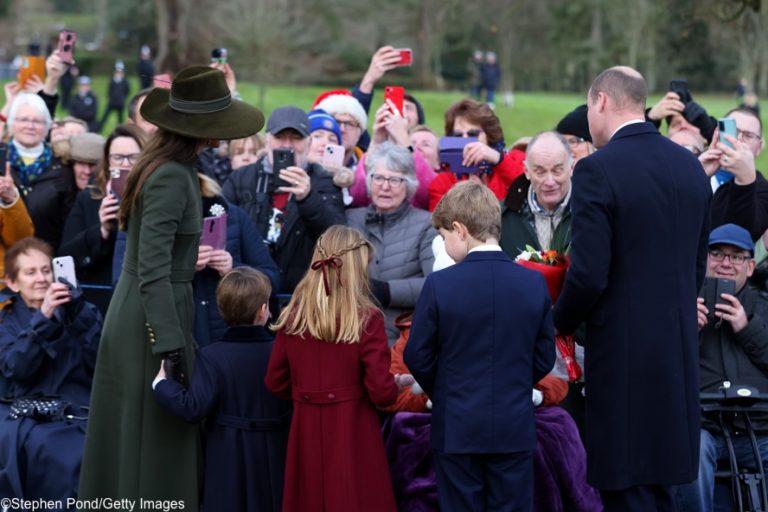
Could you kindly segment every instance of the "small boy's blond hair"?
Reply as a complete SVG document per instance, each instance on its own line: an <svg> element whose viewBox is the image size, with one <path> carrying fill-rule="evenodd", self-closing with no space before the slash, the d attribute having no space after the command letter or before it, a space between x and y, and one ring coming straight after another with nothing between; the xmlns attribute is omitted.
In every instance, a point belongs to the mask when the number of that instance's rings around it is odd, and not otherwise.
<svg viewBox="0 0 768 512"><path fill-rule="evenodd" d="M217 304L222 317L226 324L231 326L244 325L253 325L258 311L268 302L272 288L269 278L261 272L252 268L243 266L234 268L223 277L219 283L216 290Z"/></svg>
<svg viewBox="0 0 768 512"><path fill-rule="evenodd" d="M449 231L453 230L453 222L457 222L466 226L469 233L476 240L483 242L491 238L499 241L501 233L501 214L500 203L491 190L482 184L471 181L464 181L454 185L439 201L432 215L432 223L436 230L442 228Z"/></svg>

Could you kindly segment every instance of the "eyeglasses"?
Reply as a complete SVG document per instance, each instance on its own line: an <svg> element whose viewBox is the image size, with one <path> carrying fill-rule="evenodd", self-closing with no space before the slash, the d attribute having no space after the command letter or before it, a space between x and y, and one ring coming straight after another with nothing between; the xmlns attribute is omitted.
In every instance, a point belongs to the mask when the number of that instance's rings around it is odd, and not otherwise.
<svg viewBox="0 0 768 512"><path fill-rule="evenodd" d="M746 260L751 259L751 255L742 253L736 254L725 253L723 250L709 250L709 256L713 261L718 262L723 262L727 256L733 265L742 265Z"/></svg>
<svg viewBox="0 0 768 512"><path fill-rule="evenodd" d="M24 117L20 118L16 118L13 122L20 124L30 124L34 126L43 126L45 123L45 121L41 119L35 118L29 118Z"/></svg>
<svg viewBox="0 0 768 512"><path fill-rule="evenodd" d="M465 131L467 132L456 131L454 130L449 136L456 137L477 137L484 132L480 129L475 128Z"/></svg>
<svg viewBox="0 0 768 512"><path fill-rule="evenodd" d="M565 139L567 140L566 141L570 147L574 147L587 141L584 138L580 137L569 137Z"/></svg>
<svg viewBox="0 0 768 512"><path fill-rule="evenodd" d="M337 124L342 128L353 129L359 129L360 127L359 123L353 120L349 121L345 120L340 120L336 119Z"/></svg>
<svg viewBox="0 0 768 512"><path fill-rule="evenodd" d="M760 140L761 136L758 134L750 131L737 129L736 131L737 135L737 138L747 143L752 143Z"/></svg>
<svg viewBox="0 0 768 512"><path fill-rule="evenodd" d="M121 165L126 159L129 165L134 165L138 158L140 154L138 153L134 153L130 154L109 154L109 160L112 165Z"/></svg>
<svg viewBox="0 0 768 512"><path fill-rule="evenodd" d="M379 186L383 185L385 182L389 184L390 187L395 188L400 186L407 181L402 177L386 177L382 175L378 174L371 175L372 184L373 183Z"/></svg>

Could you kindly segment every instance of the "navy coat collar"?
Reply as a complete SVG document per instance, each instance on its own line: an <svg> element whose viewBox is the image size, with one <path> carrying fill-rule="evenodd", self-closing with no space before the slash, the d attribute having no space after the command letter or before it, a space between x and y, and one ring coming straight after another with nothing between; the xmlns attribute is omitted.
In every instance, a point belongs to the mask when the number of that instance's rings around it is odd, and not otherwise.
<svg viewBox="0 0 768 512"><path fill-rule="evenodd" d="M223 342L270 342L274 339L270 332L263 326L251 325L238 326L228 327L221 340Z"/></svg>
<svg viewBox="0 0 768 512"><path fill-rule="evenodd" d="M465 262L494 261L513 261L502 251L476 251L468 254L463 261Z"/></svg>
<svg viewBox="0 0 768 512"><path fill-rule="evenodd" d="M660 135L660 133L652 123L648 122L640 122L638 123L633 123L622 128L614 134L610 141L613 141L621 138L644 134L655 134Z"/></svg>

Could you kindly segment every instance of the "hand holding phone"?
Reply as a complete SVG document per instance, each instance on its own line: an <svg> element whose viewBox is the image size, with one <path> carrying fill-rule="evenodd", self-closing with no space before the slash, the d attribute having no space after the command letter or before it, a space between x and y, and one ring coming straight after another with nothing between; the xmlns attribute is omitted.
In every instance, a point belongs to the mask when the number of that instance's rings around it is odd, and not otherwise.
<svg viewBox="0 0 768 512"><path fill-rule="evenodd" d="M692 101L692 97L688 88L688 84L687 80L683 79L670 80L669 91L676 93L683 104L686 104Z"/></svg>
<svg viewBox="0 0 768 512"><path fill-rule="evenodd" d="M385 102L389 99L395 106L398 112L396 112L399 116L404 117L404 96L405 92L403 87L397 86L386 86L384 89L384 98Z"/></svg>
<svg viewBox="0 0 768 512"><path fill-rule="evenodd" d="M224 250L226 246L227 234L227 221L228 215L226 213L215 217L207 217L203 219L203 225L200 242L200 245L210 247L214 250Z"/></svg>
<svg viewBox="0 0 768 512"><path fill-rule="evenodd" d="M45 58L41 56L26 56L22 58L22 63L19 70L18 79L21 89L24 89L28 81L30 81L34 75L42 82L44 82L46 77L45 70Z"/></svg>
<svg viewBox="0 0 768 512"><path fill-rule="evenodd" d="M729 135L734 138L738 137L737 136L737 132L736 121L733 119L727 118L723 118L718 121L719 141L726 146L734 150L734 145L723 136L725 135Z"/></svg>
<svg viewBox="0 0 768 512"><path fill-rule="evenodd" d="M295 166L295 155L293 149L273 149L273 168L275 180L275 186L278 188L282 187L289 188L293 185L280 177L280 171L289 167Z"/></svg>
<svg viewBox="0 0 768 512"><path fill-rule="evenodd" d="M400 60L397 64L397 66L412 66L412 49L408 48L395 49L400 55Z"/></svg>
<svg viewBox="0 0 768 512"><path fill-rule="evenodd" d="M69 282L72 286L77 287L78 285L73 257L71 256L61 256L53 259L53 272L56 283L62 278Z"/></svg>
<svg viewBox="0 0 768 512"><path fill-rule="evenodd" d="M704 305L708 311L707 317L709 324L716 320L715 312L717 304L731 304L721 297L725 293L736 296L736 284L734 280L710 277L706 277L701 290L699 296L704 299Z"/></svg>
<svg viewBox="0 0 768 512"><path fill-rule="evenodd" d="M65 64L74 64L74 50L77 37L76 32L68 30L63 30L59 33L58 48L59 57Z"/></svg>

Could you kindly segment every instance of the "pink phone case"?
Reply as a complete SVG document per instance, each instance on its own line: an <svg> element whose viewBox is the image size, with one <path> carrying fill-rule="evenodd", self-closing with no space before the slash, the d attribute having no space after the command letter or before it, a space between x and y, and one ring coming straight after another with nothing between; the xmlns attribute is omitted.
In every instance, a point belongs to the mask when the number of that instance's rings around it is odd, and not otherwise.
<svg viewBox="0 0 768 512"><path fill-rule="evenodd" d="M210 246L215 250L224 250L226 246L227 234L227 214L225 213L216 217L207 217L203 219L203 227L200 241L200 245Z"/></svg>
<svg viewBox="0 0 768 512"><path fill-rule="evenodd" d="M336 167L342 167L344 163L344 156L345 154L343 146L334 144L328 144L325 146L324 153L322 159L322 164L324 165Z"/></svg>

